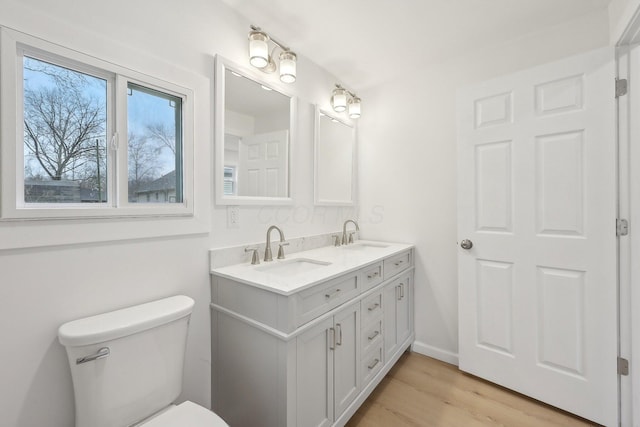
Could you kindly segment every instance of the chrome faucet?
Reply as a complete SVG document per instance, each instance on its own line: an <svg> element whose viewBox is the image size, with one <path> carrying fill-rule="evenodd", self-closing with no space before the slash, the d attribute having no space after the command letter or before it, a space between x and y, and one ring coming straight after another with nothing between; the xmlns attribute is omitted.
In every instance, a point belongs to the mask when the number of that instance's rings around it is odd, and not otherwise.
<svg viewBox="0 0 640 427"><path fill-rule="evenodd" d="M277 258L280 259L285 259L284 253L283 246L289 245L289 242L285 242L284 234L280 228L274 225L273 225L268 228L266 236L266 244L264 258L265 262L273 261L271 246L270 235L271 231L275 229L279 232L280 237L279 248Z"/></svg>
<svg viewBox="0 0 640 427"><path fill-rule="evenodd" d="M350 233L347 238L347 234L346 229L348 223L350 222L354 224L357 232L358 230L359 232L359 227L356 221L354 220L349 219L344 222L342 236L342 245L346 245L354 242L353 237L353 233Z"/></svg>

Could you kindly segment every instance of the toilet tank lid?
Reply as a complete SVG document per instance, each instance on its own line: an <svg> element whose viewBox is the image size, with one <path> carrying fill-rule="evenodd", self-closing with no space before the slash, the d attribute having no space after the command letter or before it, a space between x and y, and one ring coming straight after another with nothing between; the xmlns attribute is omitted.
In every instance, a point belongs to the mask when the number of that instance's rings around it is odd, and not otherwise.
<svg viewBox="0 0 640 427"><path fill-rule="evenodd" d="M58 331L58 336L60 343L66 346L73 347L96 344L123 337L162 325L179 319L191 314L194 304L194 300L188 296L179 295L102 314L76 320L63 324Z"/></svg>

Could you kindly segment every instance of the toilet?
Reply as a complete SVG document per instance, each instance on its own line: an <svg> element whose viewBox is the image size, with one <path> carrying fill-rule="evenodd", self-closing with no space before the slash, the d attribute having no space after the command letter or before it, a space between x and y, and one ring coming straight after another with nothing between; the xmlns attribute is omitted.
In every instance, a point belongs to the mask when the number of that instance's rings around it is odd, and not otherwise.
<svg viewBox="0 0 640 427"><path fill-rule="evenodd" d="M58 337L61 344L65 346L71 370L75 399L76 427L229 427L222 419L211 411L190 401L174 404L182 389L184 358L189 320L195 302L187 296L175 296L66 323L59 328Z"/></svg>

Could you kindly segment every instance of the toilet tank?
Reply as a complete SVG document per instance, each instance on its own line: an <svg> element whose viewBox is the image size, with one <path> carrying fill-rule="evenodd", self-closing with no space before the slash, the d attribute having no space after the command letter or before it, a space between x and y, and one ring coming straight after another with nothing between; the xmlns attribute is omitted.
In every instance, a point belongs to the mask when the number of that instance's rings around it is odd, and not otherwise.
<svg viewBox="0 0 640 427"><path fill-rule="evenodd" d="M185 296L175 296L156 301L65 323L58 329L59 342L66 347L73 383L75 399L76 427L98 427L129 426L170 405L180 394L182 387L183 369L189 318L195 301Z"/></svg>

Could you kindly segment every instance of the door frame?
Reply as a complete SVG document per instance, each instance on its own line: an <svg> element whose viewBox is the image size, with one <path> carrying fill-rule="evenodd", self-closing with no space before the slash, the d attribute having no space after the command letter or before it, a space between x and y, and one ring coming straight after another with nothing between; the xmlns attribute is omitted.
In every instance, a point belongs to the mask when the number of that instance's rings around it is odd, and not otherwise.
<svg viewBox="0 0 640 427"><path fill-rule="evenodd" d="M630 364L630 376L619 376L620 398L620 420L622 426L631 426L640 422L640 408L632 403L640 400L640 362L640 313L634 313L632 307L640 307L640 263L633 264L632 255L640 252L640 233L634 233L634 224L640 224L640 195L633 199L631 194L640 194L640 169L633 170L630 165L640 163L640 150L633 147L640 147L640 119L633 123L630 118L640 116L640 85L635 89L633 75L640 75L640 7L631 17L624 31L616 44L616 55L617 77L628 81L628 93L617 98L618 184L618 217L629 220L629 234L618 238L618 250L619 356L628 360Z"/></svg>

